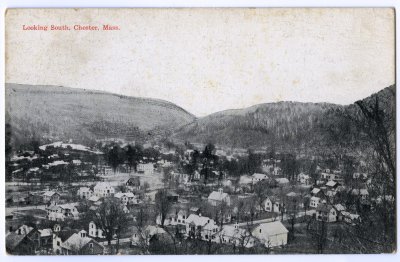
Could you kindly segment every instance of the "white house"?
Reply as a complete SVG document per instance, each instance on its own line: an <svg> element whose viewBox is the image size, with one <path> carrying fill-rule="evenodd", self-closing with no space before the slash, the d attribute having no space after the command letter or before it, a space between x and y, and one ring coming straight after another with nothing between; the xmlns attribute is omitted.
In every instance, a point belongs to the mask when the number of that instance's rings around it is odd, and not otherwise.
<svg viewBox="0 0 400 262"><path fill-rule="evenodd" d="M256 173L255 172L252 176L252 183L255 184L257 183L268 179L268 176L264 174Z"/></svg>
<svg viewBox="0 0 400 262"><path fill-rule="evenodd" d="M298 176L297 180L301 185L306 186L310 185L310 180L311 180L310 176L303 173L300 173Z"/></svg>
<svg viewBox="0 0 400 262"><path fill-rule="evenodd" d="M271 247L282 246L287 244L287 239L288 231L283 224L279 221L274 221L276 222L264 223L260 224L256 227L254 228L252 232L252 236L256 238L267 247Z"/></svg>
<svg viewBox="0 0 400 262"><path fill-rule="evenodd" d="M360 196L360 198L364 200L368 198L369 194L367 189L353 189L351 192L352 195L356 196Z"/></svg>
<svg viewBox="0 0 400 262"><path fill-rule="evenodd" d="M77 193L80 198L83 199L88 199L93 195L93 191L89 188L87 187L80 187Z"/></svg>
<svg viewBox="0 0 400 262"><path fill-rule="evenodd" d="M133 193L129 192L125 193L119 192L115 194L114 197L120 200L123 205L132 204L137 204L138 202L136 197Z"/></svg>
<svg viewBox="0 0 400 262"><path fill-rule="evenodd" d="M150 175L154 173L154 164L152 163L139 163L137 167L137 171L140 173L143 173L147 175Z"/></svg>
<svg viewBox="0 0 400 262"><path fill-rule="evenodd" d="M47 214L47 218L52 221L63 221L67 218L75 219L73 220L79 219L79 213L75 206L72 204L64 204L62 205L52 205L46 208Z"/></svg>
<svg viewBox="0 0 400 262"><path fill-rule="evenodd" d="M230 225L224 225L221 230L218 234L218 236L214 238L214 241L218 243L222 243L233 244L237 246L244 246L242 247L250 248L254 246L255 242L255 238L246 230L242 228L240 228L236 223L234 226Z"/></svg>
<svg viewBox="0 0 400 262"><path fill-rule="evenodd" d="M268 212L280 213L281 212L281 208L282 206L281 202L278 198L272 197L267 197L263 202L264 210Z"/></svg>
<svg viewBox="0 0 400 262"><path fill-rule="evenodd" d="M187 184L189 181L189 176L188 174L180 173L179 173L172 171L170 174L171 179L175 180L176 181L181 184Z"/></svg>
<svg viewBox="0 0 400 262"><path fill-rule="evenodd" d="M56 192L52 191L47 191L42 194L44 204L45 203L47 203L51 205L55 205L59 203L60 199L60 194Z"/></svg>
<svg viewBox="0 0 400 262"><path fill-rule="evenodd" d="M94 222L92 220L89 224L89 229L88 234L90 237L99 238L105 238L105 237L103 233L102 229L98 228Z"/></svg>
<svg viewBox="0 0 400 262"><path fill-rule="evenodd" d="M329 205L324 203L320 203L322 204L319 204L316 210L316 220L328 222L336 222L339 214L337 210L331 205Z"/></svg>
<svg viewBox="0 0 400 262"><path fill-rule="evenodd" d="M213 219L206 217L200 216L202 215L191 214L186 220L186 235L192 237L200 237L204 240L215 239L216 235L218 232L218 227Z"/></svg>
<svg viewBox="0 0 400 262"><path fill-rule="evenodd" d="M94 188L94 195L98 197L106 197L113 196L115 192L114 186L113 188L109 183L103 182L98 182Z"/></svg>
<svg viewBox="0 0 400 262"><path fill-rule="evenodd" d="M315 208L317 208L321 201L322 200L318 197L313 196L312 198L311 196L310 203L310 207Z"/></svg>
<svg viewBox="0 0 400 262"><path fill-rule="evenodd" d="M220 189L217 191L213 191L208 197L208 201L211 205L216 206L222 203L224 203L229 206L230 206L230 196L226 193L224 193L222 188L218 188Z"/></svg>

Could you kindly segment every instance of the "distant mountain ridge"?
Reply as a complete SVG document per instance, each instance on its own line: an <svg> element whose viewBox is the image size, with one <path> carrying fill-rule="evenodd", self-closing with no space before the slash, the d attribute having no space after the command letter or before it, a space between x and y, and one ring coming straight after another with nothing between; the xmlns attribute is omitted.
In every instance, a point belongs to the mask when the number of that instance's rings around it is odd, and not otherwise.
<svg viewBox="0 0 400 262"><path fill-rule="evenodd" d="M130 97L105 92L56 86L37 86L14 84L6 84L5 89L6 113L6 124L9 124L14 139L23 143L26 138L45 135L65 139L75 139L79 140L109 137L123 137L130 136L133 140L145 137L150 130L168 130L172 132L173 128L195 121L195 116L170 102L154 99Z"/></svg>
<svg viewBox="0 0 400 262"><path fill-rule="evenodd" d="M320 147L326 144L329 135L326 129L340 129L338 122L330 113L336 110L346 110L350 112L355 109L355 104L345 106L326 103L281 102L260 104L245 108L220 111L204 117L198 118L176 105L166 101L154 99L132 97L99 91L79 89L55 86L36 86L13 84L6 84L6 121L14 144L22 144L30 137L46 135L62 139L87 140L98 138L114 137L119 138L129 137L135 140L146 140L152 134L163 134L168 138L175 140L202 143L212 142L222 146L247 148L276 147L291 148ZM368 102L377 95L387 102L385 106L393 105L395 101L389 94L396 91L394 84L363 100Z"/></svg>
<svg viewBox="0 0 400 262"><path fill-rule="evenodd" d="M176 139L201 143L211 142L223 146L248 148L273 147L289 148L291 147L300 148L321 146L325 145L329 135L327 130L332 129L340 129L339 123L333 114L334 110L343 110L347 111L351 114L355 107L355 103L348 106L326 103L278 102L261 104L242 109L227 110L219 112L197 119L193 122L186 125L177 130L174 135ZM368 101L377 96L381 97L387 107L389 103L393 103L396 101L386 101L394 96L388 96L389 92L395 92L395 85L383 89L379 92L363 100Z"/></svg>

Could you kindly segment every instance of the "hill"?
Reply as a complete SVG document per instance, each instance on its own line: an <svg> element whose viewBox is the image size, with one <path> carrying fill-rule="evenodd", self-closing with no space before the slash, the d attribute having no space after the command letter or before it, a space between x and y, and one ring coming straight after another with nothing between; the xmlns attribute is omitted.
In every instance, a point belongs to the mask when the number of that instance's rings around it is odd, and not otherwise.
<svg viewBox="0 0 400 262"><path fill-rule="evenodd" d="M6 113L6 124L11 130L13 144L22 144L31 137L57 137L61 139L71 138L80 141L97 138L116 137L129 137L133 140L140 139L147 135L157 131L172 131L175 127L184 125L194 121L195 117L181 108L169 102L161 100L123 96L104 92L55 86L37 86L13 84L6 84L5 89Z"/></svg>
<svg viewBox="0 0 400 262"><path fill-rule="evenodd" d="M322 103L278 102L279 103L269 103L256 105L248 108L222 111L199 119L177 130L174 137L178 140L188 141L200 143L206 143L211 142L223 146L249 148L253 147L258 148L265 146L279 148L283 150L290 148L303 148L312 147L317 148L332 144L332 132L339 130L348 129L349 131L345 138L337 138L342 143L346 143L358 136L354 126L336 113L351 115L357 114L357 106L354 104L346 106L332 104ZM386 109L390 105L394 105L394 96L390 95L395 91L395 86L391 86L363 100L364 102L369 103L377 96L381 98L380 101Z"/></svg>

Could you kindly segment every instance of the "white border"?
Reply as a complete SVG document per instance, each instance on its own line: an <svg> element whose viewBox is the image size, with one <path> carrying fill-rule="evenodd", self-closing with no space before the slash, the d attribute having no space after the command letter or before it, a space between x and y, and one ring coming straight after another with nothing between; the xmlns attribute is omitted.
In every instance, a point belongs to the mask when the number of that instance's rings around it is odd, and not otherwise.
<svg viewBox="0 0 400 262"><path fill-rule="evenodd" d="M102 7L106 8L113 7L393 7L397 11L400 6L400 2L393 0L366 0L362 1L352 0L332 0L328 1L308 0L272 0L268 1L256 0L173 0L134 0L130 1L126 0L67 0L63 2L52 0L2 0L0 3L1 16L0 21L1 62L0 67L0 76L1 86L4 87L5 74L4 61L5 57L4 48L4 16L6 8L52 8L75 7ZM49 261L53 262L54 260L61 261L83 261L89 259L99 261L130 261L134 260L147 261L189 261L194 262L207 260L208 261L219 261L221 260L234 262L246 260L259 261L282 261L311 262L324 260L324 262L343 261L361 261L366 262L379 260L382 261L400 261L400 254L390 255L292 255L269 256L259 255L245 255L240 256L236 255L224 256L190 256L186 255L178 256L118 256L82 257L44 256L27 257L9 256L5 255L5 193L4 178L5 170L4 147L4 125L5 110L4 97L4 88L1 88L0 99L0 151L0 174L3 174L0 179L0 186L1 190L0 199L0 261ZM397 39L399 24L399 19L396 19L396 50L398 50L399 44ZM396 79L399 72L397 65L399 58L398 52L396 52ZM397 235L399 238L399 217L397 214ZM399 151L397 146L397 163L399 159ZM398 114L396 120L398 124L400 118ZM399 200L399 190L397 190L397 200ZM399 210L399 201L397 201L397 210ZM397 102L400 95L397 94ZM397 246L399 246L399 240L397 240ZM397 133L399 130L399 126L397 126ZM400 107L398 102L397 109Z"/></svg>

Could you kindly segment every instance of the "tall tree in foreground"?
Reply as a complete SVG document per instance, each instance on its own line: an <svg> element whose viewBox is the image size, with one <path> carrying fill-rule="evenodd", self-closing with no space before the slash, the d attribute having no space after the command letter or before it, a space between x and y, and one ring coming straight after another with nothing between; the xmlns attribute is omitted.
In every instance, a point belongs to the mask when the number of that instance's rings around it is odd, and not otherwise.
<svg viewBox="0 0 400 262"><path fill-rule="evenodd" d="M167 190L163 189L162 189L158 191L155 196L155 204L156 214L158 214L160 216L161 226L164 227L164 223L167 216L172 206L172 204L169 200L168 198L168 194Z"/></svg>
<svg viewBox="0 0 400 262"><path fill-rule="evenodd" d="M103 231L109 246L111 246L111 242L116 235L117 241L116 252L118 252L118 247L120 235L126 228L128 219L127 214L123 211L123 207L120 202L116 199L110 198L106 198L103 202L95 212L95 222L98 227Z"/></svg>

